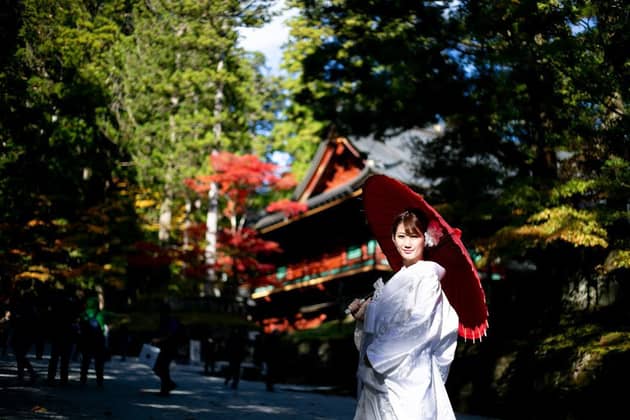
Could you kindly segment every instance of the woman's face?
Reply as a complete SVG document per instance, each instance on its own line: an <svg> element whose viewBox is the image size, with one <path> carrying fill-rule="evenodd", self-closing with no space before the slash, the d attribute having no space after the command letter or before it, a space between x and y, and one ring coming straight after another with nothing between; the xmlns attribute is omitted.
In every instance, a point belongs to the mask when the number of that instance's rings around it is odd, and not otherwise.
<svg viewBox="0 0 630 420"><path fill-rule="evenodd" d="M396 229L393 239L395 245L402 258L404 267L415 263L423 258L424 242L424 237L421 233L410 232L406 231L403 223L399 223Z"/></svg>

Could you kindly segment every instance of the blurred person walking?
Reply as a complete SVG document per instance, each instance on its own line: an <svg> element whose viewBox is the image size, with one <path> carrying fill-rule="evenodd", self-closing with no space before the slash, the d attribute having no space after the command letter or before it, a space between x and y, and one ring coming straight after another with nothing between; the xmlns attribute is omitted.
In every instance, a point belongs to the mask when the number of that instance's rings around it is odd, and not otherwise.
<svg viewBox="0 0 630 420"><path fill-rule="evenodd" d="M204 375L212 375L215 373L217 352L217 347L218 347L216 338L214 336L212 331L210 331L203 341L202 347L202 351L204 363Z"/></svg>
<svg viewBox="0 0 630 420"><path fill-rule="evenodd" d="M176 358L179 346L183 341L185 336L183 327L179 320L172 315L169 303L161 303L159 313L159 321L158 336L153 339L153 344L160 348L160 352L155 363L153 370L160 379L160 395L167 396L176 388L175 382L171 379L170 370L170 364Z"/></svg>
<svg viewBox="0 0 630 420"><path fill-rule="evenodd" d="M11 331L10 324L11 312L9 308L3 306L0 319L0 346L2 349L1 353L1 357L6 357L8 352L10 331Z"/></svg>
<svg viewBox="0 0 630 420"><path fill-rule="evenodd" d="M34 297L31 291L26 289L20 289L13 297L11 307L11 345L16 359L17 367L17 380L24 380L24 370L28 371L30 376L31 382L35 382L37 375L27 356L28 352L35 340L33 333L36 329L37 317Z"/></svg>
<svg viewBox="0 0 630 420"><path fill-rule="evenodd" d="M270 392L274 391L274 385L278 379L278 371L283 357L280 334L275 330L270 333L261 333L256 337L254 355L255 363L260 366L262 376L266 386L266 390Z"/></svg>
<svg viewBox="0 0 630 420"><path fill-rule="evenodd" d="M245 357L246 351L246 340L243 333L240 328L234 327L227 339L226 346L226 351L229 363L224 383L225 387L231 384L231 389L237 389L240 380L241 372L241 365Z"/></svg>
<svg viewBox="0 0 630 420"><path fill-rule="evenodd" d="M35 311L36 321L34 324L33 336L33 340L35 348L35 354L36 360L42 360L47 340L51 338L49 334L50 332L49 327L50 327L48 314L48 302L51 292L51 288L48 283L36 282L33 289L33 298Z"/></svg>
<svg viewBox="0 0 630 420"><path fill-rule="evenodd" d="M77 338L76 331L76 326L79 321L80 311L79 301L74 293L74 289L68 290L58 290L51 292L50 301L50 331L51 351L48 366L47 383L53 386L57 370L59 364L59 374L60 384L65 385L68 383L69 364L73 346Z"/></svg>
<svg viewBox="0 0 630 420"><path fill-rule="evenodd" d="M84 386L87 382L87 378L88 370L92 360L94 360L94 369L96 377L97 386L101 388L104 384L104 368L106 353L105 330L105 323L104 316L99 306L98 298L94 296L88 298L86 302L86 306L81 316L80 325L80 333L79 346L81 354L80 383Z"/></svg>

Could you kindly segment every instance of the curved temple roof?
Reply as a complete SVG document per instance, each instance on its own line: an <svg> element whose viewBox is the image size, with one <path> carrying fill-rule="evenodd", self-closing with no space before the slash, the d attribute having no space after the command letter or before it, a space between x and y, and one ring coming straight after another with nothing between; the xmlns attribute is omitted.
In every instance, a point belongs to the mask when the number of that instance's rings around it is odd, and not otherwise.
<svg viewBox="0 0 630 420"><path fill-rule="evenodd" d="M383 174L420 189L428 189L431 185L428 179L414 176L421 162L414 161L413 145L419 142L428 142L441 134L441 128L427 128L410 130L397 134L377 139L372 136L355 138L334 137L322 142L313 159L310 169L293 193L293 199L307 204L308 208L307 212L297 217L306 217L321 207L336 200L352 197L361 187L366 179L373 174ZM267 231L273 229L275 225L287 223L287 217L281 212L265 215L256 224L256 229ZM342 161L346 166L355 165L356 172L347 171L346 177L341 177L342 181L331 179L333 172L329 169Z"/></svg>

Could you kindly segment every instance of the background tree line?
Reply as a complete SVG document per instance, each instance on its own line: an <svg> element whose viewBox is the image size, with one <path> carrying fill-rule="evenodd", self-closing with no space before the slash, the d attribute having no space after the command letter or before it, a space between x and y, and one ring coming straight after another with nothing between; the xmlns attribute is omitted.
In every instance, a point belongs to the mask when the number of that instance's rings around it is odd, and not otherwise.
<svg viewBox="0 0 630 420"><path fill-rule="evenodd" d="M487 291L491 311L491 348L463 346L458 361L490 350L492 356L478 365L479 371L459 374L462 388L471 374L482 397L508 404L532 393L527 379L539 374L541 383L553 382L547 375L585 365L574 358L604 347L621 353L628 323L627 281L630 264L629 229L630 186L628 97L630 93L629 16L624 1L552 0L542 1L288 0L298 13L290 22L291 34L285 49L283 76L265 76L263 56L240 48L238 27L261 26L271 18L272 0L181 1L169 0L3 0L0 7L0 291L5 297L19 280L106 287L123 293L126 302L166 294L197 295L209 267L203 246L213 203L209 188L191 188L195 181L221 178L207 161L213 152L256 156L263 162L273 150L290 153L296 178L302 177L320 140L332 130L347 137L372 134L379 138L412 128L441 123L445 134L430 142L418 142L410 152L417 156L418 173L433 180L433 189L424 193L465 236L481 258L480 267L498 266L508 271L507 282L494 284ZM236 201L221 201L220 227L242 226L282 192L260 195L255 187L245 210L235 217ZM600 389L587 380L577 385L566 376L545 397L552 400L571 387L579 387L576 400ZM602 296L614 288L616 305L601 305ZM502 346L492 340L512 336L521 341ZM489 378L501 357L504 376ZM500 352L506 348L518 355L506 362ZM562 363L541 365L560 354ZM567 303L583 310L567 312ZM259 242L253 249L270 249ZM535 332L536 340L522 340Z"/></svg>
<svg viewBox="0 0 630 420"><path fill-rule="evenodd" d="M2 230L2 291L6 294L20 278L88 286L103 284L136 293L197 293L198 285L182 276L186 255L170 252L183 246L185 226L203 222L206 205L183 181L209 171L208 158L213 151L254 154L263 158L270 151L267 139L261 133L268 131L277 108L276 81L262 75L263 56L243 50L238 44L238 27L262 25L271 18L270 1L187 2L171 1L5 1L2 5L1 106L0 135L2 154L0 159Z"/></svg>
<svg viewBox="0 0 630 420"><path fill-rule="evenodd" d="M438 141L417 144L418 171L436 181L428 195L466 232L489 263L501 258L532 259L543 271L572 270L605 280L626 272L629 264L628 233L628 17L621 1L480 2L352 1L290 1L288 5L297 9L284 59L285 78L263 76L264 58L238 46L238 27L262 25L271 18L270 1L227 2L131 1L7 1L3 1L1 164L4 287L17 276L104 278L124 283L127 248L141 238L166 244L182 242L181 224L191 218L203 222L205 205L183 181L208 171L205 163L213 150L264 156L272 150L283 150L293 155L296 176L302 175L319 141L333 127L344 135L385 134L440 122L447 128ZM563 269L555 254L580 255L579 263Z"/></svg>
<svg viewBox="0 0 630 420"><path fill-rule="evenodd" d="M618 415L624 392L610 384L627 377L629 350L628 276L630 265L630 157L628 99L630 94L629 13L622 1L412 1L347 0L331 1L293 0L288 3L301 12L291 22L291 36L285 52L284 67L290 77L283 83L292 101L285 110L286 122L275 125L285 145L297 151L295 141L316 128L327 127L347 136L372 134L385 140L390 135L409 129L438 123L445 128L442 136L428 143L419 139L410 152L418 159L417 172L434 182L425 194L453 224L462 228L465 242L477 251L490 311L489 337L482 343L461 343L447 386L458 410L506 418L594 418ZM502 281L490 281L491 272L503 273ZM535 402L548 405L544 413Z"/></svg>
<svg viewBox="0 0 630 420"><path fill-rule="evenodd" d="M418 173L433 180L433 187L426 194L464 233L485 259L479 265L536 266L535 277L546 279L540 285L551 302L558 302L567 284L587 279L590 285L623 283L630 267L629 228L630 185L628 96L630 92L628 41L629 17L620 1L478 1L444 2L395 1L293 1L289 3L301 12L291 23L292 30L283 65L291 76L285 85L293 101L285 111L289 121L312 120L346 135L374 134L386 138L388 134L431 124L444 124L444 134L433 142L418 141L412 151L418 159ZM301 132L297 129L287 137L299 138Z"/></svg>

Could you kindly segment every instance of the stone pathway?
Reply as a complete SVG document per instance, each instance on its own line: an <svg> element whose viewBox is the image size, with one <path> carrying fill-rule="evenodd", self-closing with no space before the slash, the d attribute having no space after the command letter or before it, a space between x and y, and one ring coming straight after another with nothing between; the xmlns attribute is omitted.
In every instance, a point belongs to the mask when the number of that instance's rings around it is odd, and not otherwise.
<svg viewBox="0 0 630 420"><path fill-rule="evenodd" d="M313 388L284 385L278 385L275 392L266 392L263 382L241 381L238 391L224 386L222 378L202 375L202 367L185 365L174 365L171 371L178 388L168 397L158 395L159 381L148 366L138 363L134 357L121 362L117 357L106 363L104 388L98 388L91 370L86 387L79 384L79 365L75 362L71 364L70 383L66 386L47 386L44 381L47 364L47 356L40 360L30 359L40 376L33 385L27 380L19 383L15 377L15 361L10 355L0 360L0 419L112 419L129 420L158 419L183 419L187 420L206 419L221 420L244 419L253 420L268 419L281 420L285 419L320 420L352 419L356 400L351 397L327 395ZM457 420L482 420L485 418L458 414Z"/></svg>

